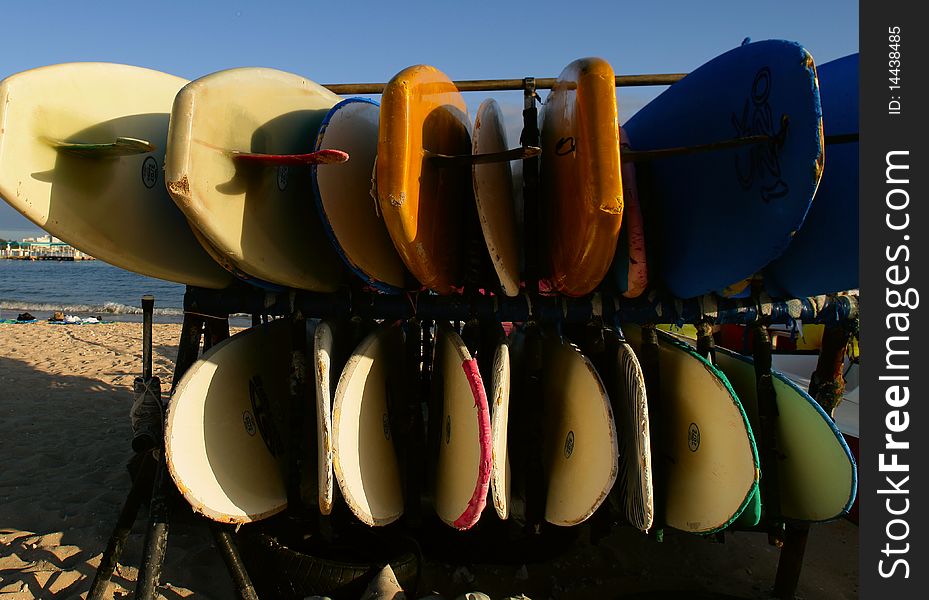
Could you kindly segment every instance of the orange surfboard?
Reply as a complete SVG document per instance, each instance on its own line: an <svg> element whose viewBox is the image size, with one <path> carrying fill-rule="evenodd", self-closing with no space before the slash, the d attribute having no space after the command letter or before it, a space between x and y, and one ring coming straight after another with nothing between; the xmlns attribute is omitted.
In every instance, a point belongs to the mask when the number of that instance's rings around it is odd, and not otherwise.
<svg viewBox="0 0 929 600"><path fill-rule="evenodd" d="M554 289L568 296L582 296L592 292L604 278L612 262L622 221L623 203L619 132L614 73L608 62L598 58L584 58L572 62L560 74L545 104L541 132L542 160L541 166L543 227L548 255L549 276Z"/></svg>
<svg viewBox="0 0 929 600"><path fill-rule="evenodd" d="M435 154L450 156L471 155L470 124L465 103L460 93L449 78L432 66L418 65L403 70L387 84L382 97L376 170L376 184L379 205L392 240L408 269L422 284L440 294L452 294L461 277L463 264L462 234L466 203L472 203L471 164L443 161L430 157Z"/></svg>

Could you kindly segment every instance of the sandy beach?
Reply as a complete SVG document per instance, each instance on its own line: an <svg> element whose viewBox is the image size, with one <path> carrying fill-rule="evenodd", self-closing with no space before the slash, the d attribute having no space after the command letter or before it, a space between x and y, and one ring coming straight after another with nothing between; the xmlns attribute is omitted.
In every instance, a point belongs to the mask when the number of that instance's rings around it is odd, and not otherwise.
<svg viewBox="0 0 929 600"><path fill-rule="evenodd" d="M132 381L141 372L141 323L65 326L40 323L22 325L0 324L0 600L85 597L130 485L126 464L131 456L129 410L132 403ZM531 598L712 597L769 598L779 554L762 533L728 533L722 543L668 531L662 544L624 526L595 545L584 532L570 551L543 563L513 566L483 565L478 556L466 564L427 563L420 594L435 590L450 599L468 590L481 590L495 599L522 592ZM160 591L163 598L234 598L233 588L206 527L192 518L178 518L172 527ZM855 524L843 520L812 527L797 596L808 599L845 599L858 597L858 530ZM111 598L131 596L141 555L146 512L143 508L130 537L110 589ZM154 324L154 374L162 379L165 394L171 379L181 325Z"/></svg>

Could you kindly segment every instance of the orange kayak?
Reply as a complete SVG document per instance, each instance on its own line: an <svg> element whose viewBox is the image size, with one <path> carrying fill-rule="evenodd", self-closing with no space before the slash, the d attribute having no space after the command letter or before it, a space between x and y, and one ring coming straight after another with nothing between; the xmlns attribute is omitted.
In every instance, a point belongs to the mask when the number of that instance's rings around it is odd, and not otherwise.
<svg viewBox="0 0 929 600"><path fill-rule="evenodd" d="M440 294L451 294L460 282L463 269L463 226L466 204L473 202L470 165L442 163L428 158L429 153L448 155L471 154L470 123L465 103L460 93L449 78L432 66L418 65L403 70L388 83L383 93L381 106L376 175L378 202L392 240L408 269L422 284Z"/></svg>
<svg viewBox="0 0 929 600"><path fill-rule="evenodd" d="M619 133L614 72L608 62L598 58L584 58L572 62L560 74L544 107L541 134L542 156L542 228L552 288L568 296L583 296L593 291L606 275L614 255L622 220L623 202Z"/></svg>

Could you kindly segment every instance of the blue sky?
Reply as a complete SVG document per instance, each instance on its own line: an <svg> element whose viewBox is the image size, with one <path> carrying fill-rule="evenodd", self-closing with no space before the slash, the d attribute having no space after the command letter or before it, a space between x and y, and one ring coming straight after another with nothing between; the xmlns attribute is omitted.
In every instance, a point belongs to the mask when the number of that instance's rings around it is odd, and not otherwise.
<svg viewBox="0 0 929 600"><path fill-rule="evenodd" d="M597 55L608 60L618 74L687 72L739 44L745 36L757 40L778 38L801 42L819 64L858 51L858 2L836 0L764 2L726 1L710 2L688 1L646 2L561 0L536 0L518 3L426 1L338 2L245 2L241 1L79 2L56 1L4 3L3 50L0 54L0 78L34 67L63 62L98 61L125 63L156 69L191 79L222 69L244 66L266 66L296 73L320 83L384 82L406 66L423 63L433 64L454 79L554 77L573 59ZM625 120L663 88L619 88L620 120ZM38 229L0 201L0 238ZM521 97L518 92L494 94L506 110L509 130L517 131ZM469 93L464 95L472 113L486 94Z"/></svg>

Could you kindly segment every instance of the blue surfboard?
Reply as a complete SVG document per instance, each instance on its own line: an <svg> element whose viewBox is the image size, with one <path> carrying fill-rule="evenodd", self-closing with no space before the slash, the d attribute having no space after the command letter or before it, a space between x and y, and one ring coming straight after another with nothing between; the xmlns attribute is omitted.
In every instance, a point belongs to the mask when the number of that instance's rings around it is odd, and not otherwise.
<svg viewBox="0 0 929 600"><path fill-rule="evenodd" d="M349 98L333 106L321 124L314 150L336 149L348 152L350 159L345 165L313 165L312 170L312 184L315 200L326 234L346 266L370 288L387 293L399 293L403 288L407 272L391 240L387 229L377 209L377 202L371 195L373 174L378 140L379 106L376 102L362 98Z"/></svg>
<svg viewBox="0 0 929 600"><path fill-rule="evenodd" d="M858 198L859 144L854 142L830 144L826 150L822 180L805 221L783 255L768 266L764 273L765 288L773 297L802 297L855 289L859 286L858 269L859 202ZM857 53L823 64L818 70L822 101L823 124L826 137L858 134L859 101L858 97L859 57Z"/></svg>
<svg viewBox="0 0 929 600"><path fill-rule="evenodd" d="M651 257L656 258L658 279L676 297L687 298L726 288L757 273L785 250L793 234L801 226L822 173L823 143L820 101L813 58L801 45L780 39L741 45L699 67L637 112L624 126L637 151L698 145L752 136L771 136L769 141L738 147L664 158L637 165Z"/></svg>

